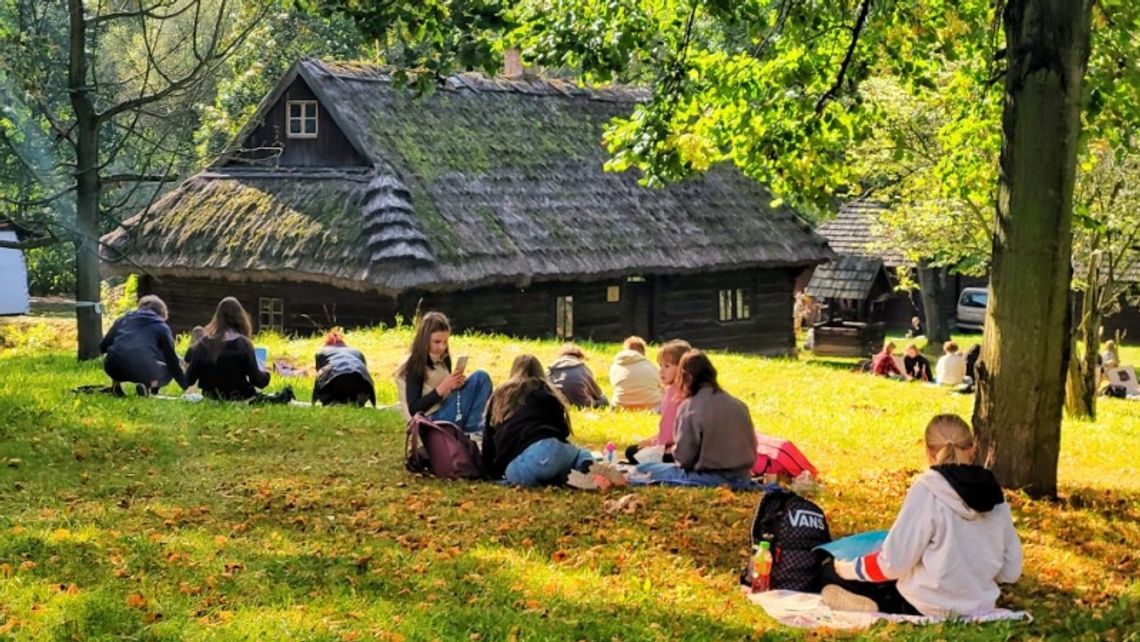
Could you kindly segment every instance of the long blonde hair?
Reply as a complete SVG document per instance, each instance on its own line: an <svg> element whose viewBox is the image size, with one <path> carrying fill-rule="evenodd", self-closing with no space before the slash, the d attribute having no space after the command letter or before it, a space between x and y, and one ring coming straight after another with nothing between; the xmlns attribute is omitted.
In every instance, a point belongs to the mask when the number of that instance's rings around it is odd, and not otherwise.
<svg viewBox="0 0 1140 642"><path fill-rule="evenodd" d="M940 414L931 419L925 431L925 444L933 465L948 464L971 464L973 459L975 443L970 427L962 418L954 414Z"/></svg>
<svg viewBox="0 0 1140 642"><path fill-rule="evenodd" d="M567 402L563 396L548 380L545 371L537 358L532 355L525 354L517 356L513 362L508 380L495 389L491 397L488 420L491 425L499 425L508 419L524 405L528 396L537 389L544 388L558 399L569 425Z"/></svg>

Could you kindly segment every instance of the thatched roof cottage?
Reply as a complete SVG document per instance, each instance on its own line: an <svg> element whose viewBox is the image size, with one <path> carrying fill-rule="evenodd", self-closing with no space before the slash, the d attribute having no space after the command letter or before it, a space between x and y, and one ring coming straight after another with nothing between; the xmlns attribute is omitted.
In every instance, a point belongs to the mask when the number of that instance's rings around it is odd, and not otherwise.
<svg viewBox="0 0 1140 642"><path fill-rule="evenodd" d="M631 88L584 89L558 80L457 75L425 97L395 86L382 68L305 59L294 66L267 97L227 154L104 238L108 273L144 272L142 289L165 297L176 329L205 322L220 295L237 295L254 315L260 329L302 332L337 324L347 326L387 322L420 308L444 310L458 327L519 335L614 340L635 333L654 340L682 336L704 347L782 354L792 348L792 282L799 272L833 257L825 242L789 207L774 206L767 190L728 165L663 189L641 188L634 173L607 173L601 136L608 119L629 112L647 94Z"/></svg>

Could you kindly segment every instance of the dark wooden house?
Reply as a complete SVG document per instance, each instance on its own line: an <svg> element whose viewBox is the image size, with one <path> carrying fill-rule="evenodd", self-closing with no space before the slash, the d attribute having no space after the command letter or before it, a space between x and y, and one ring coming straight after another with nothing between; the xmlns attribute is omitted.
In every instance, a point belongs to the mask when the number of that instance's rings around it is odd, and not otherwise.
<svg viewBox="0 0 1140 642"><path fill-rule="evenodd" d="M409 319L416 309L445 311L458 328L525 336L617 340L634 333L655 341L681 336L703 347L777 354L792 350L793 280L801 271L833 257L825 242L790 208L774 205L767 190L728 165L663 189L642 188L633 173L606 173L602 132L611 117L628 114L647 93L633 88L584 89L565 82L534 78L490 79L474 74L457 75L424 97L396 87L381 68L306 59L293 66L240 134L230 152L103 239L108 273L142 272L141 291L162 295L170 307L172 325L180 331L207 320L220 296L234 295L248 308L259 329L301 333L337 325L348 327L392 322L397 314Z"/></svg>

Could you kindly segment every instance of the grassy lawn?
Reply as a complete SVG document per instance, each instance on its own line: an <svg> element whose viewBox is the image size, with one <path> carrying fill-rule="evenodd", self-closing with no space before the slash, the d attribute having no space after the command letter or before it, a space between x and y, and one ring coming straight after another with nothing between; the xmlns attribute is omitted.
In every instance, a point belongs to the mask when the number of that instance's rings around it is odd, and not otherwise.
<svg viewBox="0 0 1140 642"><path fill-rule="evenodd" d="M72 396L70 386L103 381L99 364L75 364L65 327L31 325L0 327L9 349L0 348L0 640L772 640L832 637L779 627L735 592L736 573L744 561L756 494L684 489L640 489L647 506L632 515L609 516L601 508L606 495L558 489L521 490L484 483L450 483L410 476L402 469L403 425L395 411L287 407L259 408L132 398ZM927 627L889 626L842 636L857 639L987 640L1032 638L1136 641L1140 630L1140 463L1140 403L1105 399L1097 424L1066 422L1061 467L1062 498L1055 504L1008 494L1027 555L1023 580L1005 592L1002 605L1031 611L1034 623ZM916 384L903 384L850 373L840 361L772 360L727 354L714 357L726 389L746 400L761 431L793 439L823 472L826 488L820 500L837 534L889 526L911 477L924 467L920 433L931 414L950 411L968 416L972 399ZM558 345L493 337L454 337L452 350L501 381L516 353L532 352L549 364ZM576 439L594 447L654 433L656 418L649 413L574 412ZM396 400L390 374L404 354L410 331L350 332L348 341L366 352L384 404ZM261 337L272 353L308 366L318 341ZM616 345L587 345L602 386ZM311 380L275 378L272 390L289 383L308 400ZM1140 363L1140 349L1128 348L1123 359Z"/></svg>

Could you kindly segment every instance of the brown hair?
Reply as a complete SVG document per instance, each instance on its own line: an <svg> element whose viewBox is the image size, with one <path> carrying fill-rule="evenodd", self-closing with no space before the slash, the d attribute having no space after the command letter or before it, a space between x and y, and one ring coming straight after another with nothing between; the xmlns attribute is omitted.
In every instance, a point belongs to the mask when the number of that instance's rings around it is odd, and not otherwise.
<svg viewBox="0 0 1140 642"><path fill-rule="evenodd" d="M919 349L917 345L918 344L911 343L906 347L905 351L908 351L913 350L918 351Z"/></svg>
<svg viewBox="0 0 1140 642"><path fill-rule="evenodd" d="M883 347L883 352L893 351L897 347L896 344L888 340Z"/></svg>
<svg viewBox="0 0 1140 642"><path fill-rule="evenodd" d="M666 342L659 350L657 356L658 365L662 365L667 362L671 364L679 364L681 359L686 352L692 350L692 346L686 341L677 339Z"/></svg>
<svg viewBox="0 0 1140 642"><path fill-rule="evenodd" d="M557 356L561 357L564 356L574 357L580 360L585 360L586 358L585 354L580 347L573 343L564 343L560 349Z"/></svg>
<svg viewBox="0 0 1140 642"><path fill-rule="evenodd" d="M532 355L525 354L517 356L513 362L508 380L494 390L489 403L488 424L498 426L508 419L524 405L528 396L537 389L544 388L559 400L568 425L567 402L563 396L549 381L539 360Z"/></svg>
<svg viewBox="0 0 1140 642"><path fill-rule="evenodd" d="M962 418L955 414L942 414L934 416L925 429L925 444L934 465L947 464L972 464L973 452L975 442L969 425Z"/></svg>
<svg viewBox="0 0 1140 642"><path fill-rule="evenodd" d="M407 360L397 369L397 374L406 377L412 377L423 378L430 356L431 335L437 332L451 332L451 326L449 320L443 313L432 311L424 314L417 323L409 356Z"/></svg>
<svg viewBox="0 0 1140 642"><path fill-rule="evenodd" d="M943 348L945 352L951 354L959 352L959 347L957 343L953 341L947 341L943 344Z"/></svg>
<svg viewBox="0 0 1140 642"><path fill-rule="evenodd" d="M683 394L686 398L695 396L702 387L709 386L716 392L720 392L721 388L717 380L717 371L706 354L699 350L693 349L686 352L679 361L681 383L680 387Z"/></svg>
<svg viewBox="0 0 1140 642"><path fill-rule="evenodd" d="M644 355L646 352L646 343L641 337L635 336L630 336L623 341L623 349L636 351Z"/></svg>
<svg viewBox="0 0 1140 642"><path fill-rule="evenodd" d="M162 299L156 295L151 294L143 296L138 300L137 307L138 310L148 310L158 315L165 321L168 317L168 310L166 305Z"/></svg>
<svg viewBox="0 0 1140 642"><path fill-rule="evenodd" d="M239 301L233 297L225 297L219 303L211 320L205 328L205 335L204 339L211 357L216 359L222 348L227 331L233 331L249 340L252 335L252 324L249 316Z"/></svg>

